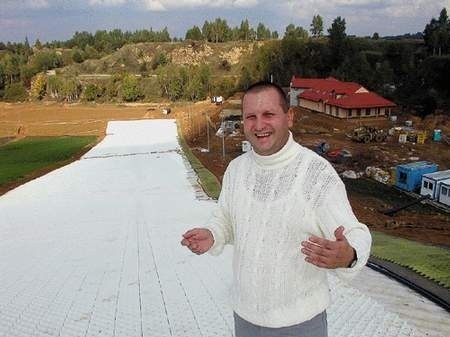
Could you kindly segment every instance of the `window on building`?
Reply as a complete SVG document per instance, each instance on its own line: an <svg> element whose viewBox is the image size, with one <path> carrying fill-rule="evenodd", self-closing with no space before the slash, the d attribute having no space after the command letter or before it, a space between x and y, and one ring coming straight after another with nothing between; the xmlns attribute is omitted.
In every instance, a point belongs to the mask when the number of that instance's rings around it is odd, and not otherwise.
<svg viewBox="0 0 450 337"><path fill-rule="evenodd" d="M445 196L447 196L448 192L448 189L447 188L443 186L442 189L441 194Z"/></svg>
<svg viewBox="0 0 450 337"><path fill-rule="evenodd" d="M352 111L354 110L350 109L348 111L348 116L351 117L352 115Z"/></svg>
<svg viewBox="0 0 450 337"><path fill-rule="evenodd" d="M423 187L426 189L428 189L428 181L424 181L423 183Z"/></svg>
<svg viewBox="0 0 450 337"><path fill-rule="evenodd" d="M433 183L429 182L428 186L430 187L428 187L431 191L433 188Z"/></svg>
<svg viewBox="0 0 450 337"><path fill-rule="evenodd" d="M370 115L371 109L366 109L365 113L366 115Z"/></svg>
<svg viewBox="0 0 450 337"><path fill-rule="evenodd" d="M357 116L361 116L361 109L358 108L357 111Z"/></svg>
<svg viewBox="0 0 450 337"><path fill-rule="evenodd" d="M406 184L407 178L407 174L404 172L400 172L399 177L399 182L404 184L405 182Z"/></svg>

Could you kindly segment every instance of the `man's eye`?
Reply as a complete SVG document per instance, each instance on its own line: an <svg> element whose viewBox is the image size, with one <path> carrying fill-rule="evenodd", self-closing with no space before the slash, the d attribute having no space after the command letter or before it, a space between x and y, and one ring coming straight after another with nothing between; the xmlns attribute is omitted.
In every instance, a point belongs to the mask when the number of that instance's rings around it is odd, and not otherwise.
<svg viewBox="0 0 450 337"><path fill-rule="evenodd" d="M249 115L251 116L247 116L246 119L255 119L255 116L253 115Z"/></svg>

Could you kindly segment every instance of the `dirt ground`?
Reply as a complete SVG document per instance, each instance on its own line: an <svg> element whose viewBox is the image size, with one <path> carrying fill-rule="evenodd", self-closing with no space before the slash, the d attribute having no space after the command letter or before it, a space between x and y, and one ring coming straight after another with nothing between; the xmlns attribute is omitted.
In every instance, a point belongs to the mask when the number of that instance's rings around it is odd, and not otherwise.
<svg viewBox="0 0 450 337"><path fill-rule="evenodd" d="M223 108L238 108L238 100L234 100L232 104L217 106L206 101L187 105L171 105L172 112L168 115L161 114L165 104L143 104L115 105L38 103L16 104L0 103L0 144L27 136L96 135L100 139L104 136L107 122L113 120L129 120L163 118L177 118L187 141L203 164L221 180L224 170L231 160L242 153L241 145L244 138L242 134L224 139L225 155L223 155L222 139L214 134L220 123L219 111ZM353 128L362 124L366 124L387 128L394 126L388 119L341 120L302 110L296 109L293 133L296 140L307 147L314 149L319 142L326 141L332 150L345 148L352 153L352 158L342 163L333 163L338 173L350 169L361 172L368 166L375 166L387 171L396 164L419 160L427 160L439 164L439 170L450 169L450 146L444 143L435 143L429 140L423 145L409 143L399 144L396 137L390 137L385 143L356 144L346 136ZM382 197L384 193L372 193L377 187L370 185L365 192L347 187L352 206L359 219L371 228L399 236L439 245L450 247L450 214L429 208L424 211L414 209L401 211L393 217L384 215L378 211L400 205L391 201L396 199ZM400 116L397 125L402 125L405 120L413 120L413 125L420 130L426 129L430 132L437 127L442 129L444 134L450 134L450 118L440 116L423 120L408 116ZM208 118L211 122L209 129L209 152L204 151L208 148L207 125ZM45 170L28 177L28 180L45 173Z"/></svg>

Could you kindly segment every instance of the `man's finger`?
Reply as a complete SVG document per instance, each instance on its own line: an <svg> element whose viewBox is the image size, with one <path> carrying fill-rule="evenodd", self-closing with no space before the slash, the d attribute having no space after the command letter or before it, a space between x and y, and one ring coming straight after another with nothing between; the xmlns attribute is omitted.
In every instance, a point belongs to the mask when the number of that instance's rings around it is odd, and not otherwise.
<svg viewBox="0 0 450 337"><path fill-rule="evenodd" d="M334 242L326 239L315 236L313 236L309 238L309 242L311 242L319 246L323 247L327 249L332 249L333 247Z"/></svg>
<svg viewBox="0 0 450 337"><path fill-rule="evenodd" d="M186 246L188 246L190 244L189 240L185 239L184 238L181 242L181 245Z"/></svg>
<svg viewBox="0 0 450 337"><path fill-rule="evenodd" d="M334 234L336 238L337 241L341 241L345 239L344 232L345 228L343 226L339 226L334 232Z"/></svg>
<svg viewBox="0 0 450 337"><path fill-rule="evenodd" d="M319 246L317 246L313 244L307 244L306 246L305 244L301 250L302 252L303 253L307 255L313 255L322 256L326 257L329 256L329 250L323 248Z"/></svg>
<svg viewBox="0 0 450 337"><path fill-rule="evenodd" d="M196 229L193 229L189 230L182 235L183 237L187 239L188 238L196 234L197 230L196 232Z"/></svg>

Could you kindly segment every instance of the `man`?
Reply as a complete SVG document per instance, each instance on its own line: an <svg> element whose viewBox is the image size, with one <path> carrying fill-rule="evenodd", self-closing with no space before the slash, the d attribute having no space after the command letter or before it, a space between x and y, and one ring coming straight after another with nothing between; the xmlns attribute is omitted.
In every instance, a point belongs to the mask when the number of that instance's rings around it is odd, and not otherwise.
<svg viewBox="0 0 450 337"><path fill-rule="evenodd" d="M242 98L242 104L245 135L254 149L232 160L225 173L217 208L209 225L205 228L195 228L185 233L181 243L197 254L208 252L218 255L226 244L234 244L233 267L233 303L236 337L281 336L327 337L326 309L330 302L326 271L333 268L339 276L350 277L365 265L370 252L371 238L366 226L358 222L351 209L343 183L333 168L326 160L295 142L289 129L293 124L293 112L289 109L282 89L271 83L260 82L250 87Z"/></svg>

